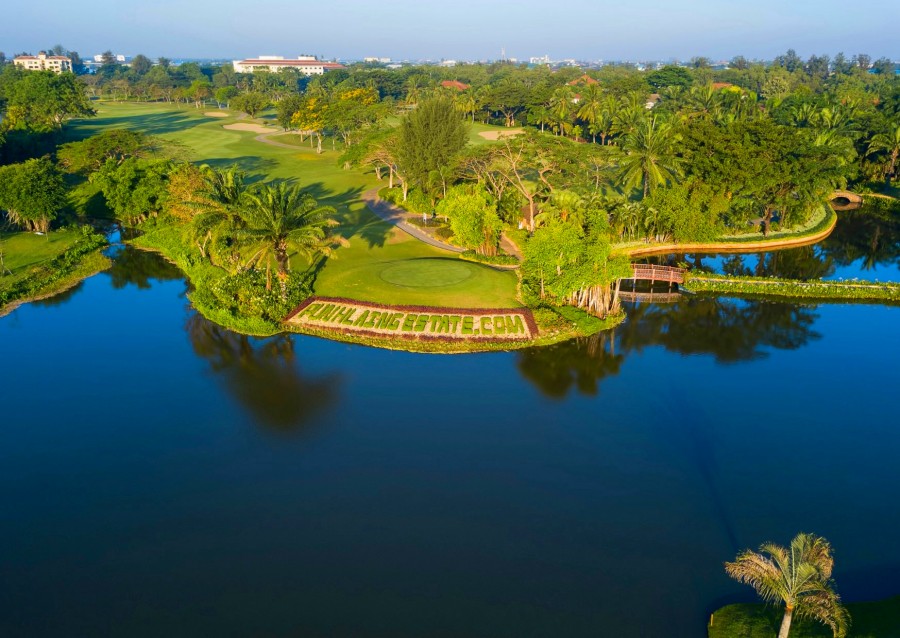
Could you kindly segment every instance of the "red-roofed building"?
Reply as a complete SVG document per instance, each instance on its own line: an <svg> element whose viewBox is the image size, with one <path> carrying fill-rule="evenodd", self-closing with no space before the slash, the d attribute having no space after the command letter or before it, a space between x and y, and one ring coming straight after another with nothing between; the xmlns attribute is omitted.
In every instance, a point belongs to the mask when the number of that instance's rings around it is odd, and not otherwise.
<svg viewBox="0 0 900 638"><path fill-rule="evenodd" d="M568 83L568 86L587 85L595 85L599 82L586 74Z"/></svg>
<svg viewBox="0 0 900 638"><path fill-rule="evenodd" d="M441 82L441 86L445 88L451 88L461 92L467 90L471 86L464 83L460 82L456 80L446 80Z"/></svg>
<svg viewBox="0 0 900 638"><path fill-rule="evenodd" d="M735 86L731 83L725 82L715 82L711 85L713 90L721 90Z"/></svg>
<svg viewBox="0 0 900 638"><path fill-rule="evenodd" d="M38 56L32 56L28 55L15 57L13 61L15 65L26 70L33 71L49 70L58 74L72 71L72 63L70 58L62 56L48 56L41 52Z"/></svg>
<svg viewBox="0 0 900 638"><path fill-rule="evenodd" d="M296 59L286 59L280 56L261 56L257 58L234 61L233 65L235 73L251 73L257 70L264 70L276 72L286 68L293 68L307 75L321 75L330 70L342 69L346 67L338 63L318 61L314 56L301 56Z"/></svg>

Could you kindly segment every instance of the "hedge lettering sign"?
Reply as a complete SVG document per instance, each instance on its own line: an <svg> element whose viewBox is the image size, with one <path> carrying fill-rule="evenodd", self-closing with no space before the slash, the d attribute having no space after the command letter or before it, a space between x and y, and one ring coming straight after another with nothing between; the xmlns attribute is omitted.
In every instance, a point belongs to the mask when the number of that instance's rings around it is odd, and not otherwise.
<svg viewBox="0 0 900 638"><path fill-rule="evenodd" d="M532 314L527 308L515 309L456 309L433 307L388 306L344 299L315 297L308 299L290 314L285 320L289 325L377 337L451 341L519 341L533 339L538 333Z"/></svg>

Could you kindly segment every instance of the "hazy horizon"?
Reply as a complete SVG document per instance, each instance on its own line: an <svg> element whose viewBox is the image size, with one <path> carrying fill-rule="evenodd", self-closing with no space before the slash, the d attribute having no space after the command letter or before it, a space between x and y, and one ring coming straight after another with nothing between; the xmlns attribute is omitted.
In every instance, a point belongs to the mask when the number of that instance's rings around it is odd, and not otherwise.
<svg viewBox="0 0 900 638"><path fill-rule="evenodd" d="M101 0L76 5L50 0L34 5L18 3L8 8L0 32L0 50L9 56L24 51L35 53L59 43L87 58L108 49L120 54L194 58L238 59L260 55L294 56L305 53L331 58L358 59L369 56L403 59L454 59L470 61L501 58L501 54L522 60L547 54L553 59L606 60L686 60L698 55L724 61L738 55L767 61L793 47L801 57L843 52L849 57L857 53L900 60L900 45L888 25L900 23L900 2L877 0L866 5L866 10L852 13L833 0L788 3L763 0L752 6L730 0L696 0L687 7L660 0L648 0L639 6L615 6L607 0L559 0L549 12L534 0L522 0L513 11L503 6L485 6L471 0L455 2L451 11L408 0L396 0L390 8L359 0L337 0L328 5L274 1L248 12L245 4L230 0L199 0L188 5L169 0L141 6Z"/></svg>

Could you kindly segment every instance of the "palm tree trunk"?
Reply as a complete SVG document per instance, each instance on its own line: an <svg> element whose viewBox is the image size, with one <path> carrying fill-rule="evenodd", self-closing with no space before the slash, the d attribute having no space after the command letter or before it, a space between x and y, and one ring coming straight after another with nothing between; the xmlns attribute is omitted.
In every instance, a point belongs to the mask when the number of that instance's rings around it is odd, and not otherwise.
<svg viewBox="0 0 900 638"><path fill-rule="evenodd" d="M779 631L778 638L788 638L789 633L792 619L793 607L787 607L785 613L783 617L782 623Z"/></svg>

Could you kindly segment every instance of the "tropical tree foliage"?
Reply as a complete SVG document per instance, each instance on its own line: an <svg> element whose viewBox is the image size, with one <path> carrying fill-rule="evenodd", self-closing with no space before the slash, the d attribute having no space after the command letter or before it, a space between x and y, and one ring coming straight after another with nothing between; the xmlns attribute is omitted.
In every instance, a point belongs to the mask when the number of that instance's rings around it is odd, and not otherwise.
<svg viewBox="0 0 900 638"><path fill-rule="evenodd" d="M67 204L66 190L62 176L53 163L47 157L0 167L0 210L5 210L8 221L27 230L45 232L49 230L50 224Z"/></svg>
<svg viewBox="0 0 900 638"><path fill-rule="evenodd" d="M831 546L825 539L811 534L799 533L787 548L771 543L764 543L757 552L746 550L737 556L736 560L725 564L726 572L733 578L754 588L766 602L785 605L785 610L778 638L788 638L793 617L813 619L826 625L832 630L835 638L846 636L850 619L837 594L832 580L833 560Z"/></svg>

